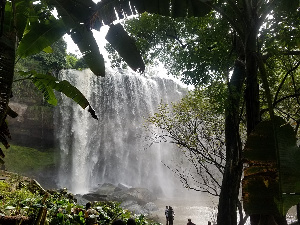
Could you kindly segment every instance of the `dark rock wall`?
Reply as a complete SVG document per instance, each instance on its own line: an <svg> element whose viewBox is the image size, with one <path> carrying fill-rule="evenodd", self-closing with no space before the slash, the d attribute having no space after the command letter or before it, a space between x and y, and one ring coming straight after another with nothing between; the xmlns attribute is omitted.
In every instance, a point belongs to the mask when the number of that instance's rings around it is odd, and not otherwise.
<svg viewBox="0 0 300 225"><path fill-rule="evenodd" d="M7 118L8 126L11 133L12 138L11 143L18 145L35 148L42 150L43 149L54 148L54 134L53 113L54 107L45 102L41 93L31 84L26 83L26 85L19 85L14 87L13 91L13 96L10 101L10 106L14 111L18 113L18 118Z"/></svg>

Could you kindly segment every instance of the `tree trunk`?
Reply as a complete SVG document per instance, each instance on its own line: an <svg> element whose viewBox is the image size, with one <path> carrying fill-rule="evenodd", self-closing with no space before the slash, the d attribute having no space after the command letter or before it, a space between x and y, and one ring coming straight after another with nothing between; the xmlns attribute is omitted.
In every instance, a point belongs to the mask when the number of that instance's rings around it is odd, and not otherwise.
<svg viewBox="0 0 300 225"><path fill-rule="evenodd" d="M245 69L244 64L237 60L235 64L234 71L232 77L228 86L228 100L226 109L225 128L226 156L226 162L219 201L218 210L217 225L237 225L237 208L239 191L243 165L242 167L241 157L242 149L239 132L239 108L241 96L241 91L245 76Z"/></svg>
<svg viewBox="0 0 300 225"><path fill-rule="evenodd" d="M247 79L246 86L246 91L245 95L246 99L246 109L247 131L248 136L260 121L260 117L259 92L258 80L257 78L258 70L256 54L256 36L254 31L249 34L246 46L246 75ZM285 217L277 217L276 216L274 220L274 215L250 215L251 221L251 225L287 225Z"/></svg>
<svg viewBox="0 0 300 225"><path fill-rule="evenodd" d="M258 74L258 67L256 58L257 44L257 32L255 21L258 21L257 15L253 14L249 21L248 26L247 34L245 36L245 43L246 71L246 88L245 92L246 110L247 132L248 137L258 123L259 123L260 119L259 113L260 109L259 100L259 89L257 76ZM258 225L260 221L261 215L250 215L250 220L252 225Z"/></svg>

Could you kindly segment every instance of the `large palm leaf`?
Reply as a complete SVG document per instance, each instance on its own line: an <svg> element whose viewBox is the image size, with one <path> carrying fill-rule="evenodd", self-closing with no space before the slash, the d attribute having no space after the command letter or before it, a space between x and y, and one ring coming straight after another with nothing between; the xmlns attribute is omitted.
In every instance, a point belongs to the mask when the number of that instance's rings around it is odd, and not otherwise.
<svg viewBox="0 0 300 225"><path fill-rule="evenodd" d="M47 21L37 21L27 26L27 32L25 29L25 34L22 38L19 44L17 51L18 56L23 57L27 57L27 56L36 54L40 52L45 48L49 46L62 37L67 31L67 30L62 20L55 19L54 17L50 17Z"/></svg>
<svg viewBox="0 0 300 225"><path fill-rule="evenodd" d="M244 152L244 157L249 166L245 171L245 177L243 180L243 198L245 211L250 214L260 214L285 215L290 207L300 202L300 184L299 180L300 174L300 148L297 147L295 133L292 127L281 118L275 117L275 121L265 121L260 123L250 135L247 141Z"/></svg>
<svg viewBox="0 0 300 225"><path fill-rule="evenodd" d="M55 77L49 74L41 74L34 71L25 72L19 71L20 75L30 78L35 86L43 93L44 97L44 98L49 104L53 105L57 105L57 100L53 91L54 90L55 90L64 94L68 97L74 101L84 109L89 106L89 110L88 110L93 118L98 119L95 113L90 104L86 98L77 88L72 85L67 81L66 80L60 81Z"/></svg>

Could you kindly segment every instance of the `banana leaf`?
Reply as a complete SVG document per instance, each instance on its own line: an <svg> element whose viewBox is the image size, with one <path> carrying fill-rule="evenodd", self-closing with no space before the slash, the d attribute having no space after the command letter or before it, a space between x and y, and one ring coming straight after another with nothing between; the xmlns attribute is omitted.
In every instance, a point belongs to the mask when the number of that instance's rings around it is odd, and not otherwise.
<svg viewBox="0 0 300 225"><path fill-rule="evenodd" d="M50 5L54 6L57 10L59 17L61 17L64 22L69 29L75 28L78 24L82 24L88 21L88 20L93 13L95 9L96 5L92 0L46 0L46 2Z"/></svg>
<svg viewBox="0 0 300 225"><path fill-rule="evenodd" d="M59 15L62 19L66 27L68 27L71 35L72 40L75 42L80 50L86 63L94 74L98 76L105 76L105 65L103 56L100 53L99 48L95 39L92 32L89 27L85 22L92 16L94 8L97 6L92 0L49 0L47 2L52 5L56 7Z"/></svg>
<svg viewBox="0 0 300 225"><path fill-rule="evenodd" d="M52 19L44 21L37 22L31 25L30 28L21 40L21 42L20 42L17 50L17 54L21 57L26 57L30 55L36 54L38 53L52 44L64 35L67 31L62 20L57 20L53 17Z"/></svg>
<svg viewBox="0 0 300 225"><path fill-rule="evenodd" d="M108 32L106 36L106 39L112 46L120 55L133 70L135 71L139 70L139 71L143 72L145 68L145 65L141 57L140 53L136 47L134 39L129 36L121 24L112 25L110 27Z"/></svg>
<svg viewBox="0 0 300 225"><path fill-rule="evenodd" d="M99 48L95 39L94 38L92 31L85 28L84 25L81 25L77 28L72 30L71 35L72 39L78 47L83 55L84 60L91 70L95 75L104 77L105 75L105 64L103 56L100 53Z"/></svg>
<svg viewBox="0 0 300 225"><path fill-rule="evenodd" d="M297 146L295 134L291 125L285 122L282 118L276 117L274 121L265 121L260 123L249 136L245 146L243 156L248 165L244 172L243 187L243 202L245 211L250 215L255 214L280 215L285 215L290 207L300 202L300 184L299 180L300 174L300 148Z"/></svg>
<svg viewBox="0 0 300 225"><path fill-rule="evenodd" d="M49 74L41 74L37 73L34 71L25 72L19 71L20 75L30 77L32 80L34 84L43 94L45 99L49 104L53 105L57 105L57 100L56 98L53 90L55 90L64 94L73 100L84 109L88 106L89 107L88 111L91 115L93 118L98 119L95 113L95 112L90 105L90 104L83 94L75 87L65 80L61 81Z"/></svg>

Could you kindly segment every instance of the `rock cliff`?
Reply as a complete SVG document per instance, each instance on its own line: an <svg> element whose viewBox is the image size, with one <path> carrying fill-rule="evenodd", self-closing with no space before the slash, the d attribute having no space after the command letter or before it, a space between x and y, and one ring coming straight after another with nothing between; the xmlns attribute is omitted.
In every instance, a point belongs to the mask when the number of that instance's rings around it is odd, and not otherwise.
<svg viewBox="0 0 300 225"><path fill-rule="evenodd" d="M18 118L7 118L8 125L11 133L12 138L11 143L18 145L35 148L42 149L54 148L54 136L53 113L53 107L43 100L42 94L31 84L27 83L25 85L14 88L13 96L10 101L10 106L14 111L18 113Z"/></svg>

